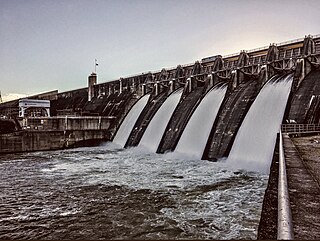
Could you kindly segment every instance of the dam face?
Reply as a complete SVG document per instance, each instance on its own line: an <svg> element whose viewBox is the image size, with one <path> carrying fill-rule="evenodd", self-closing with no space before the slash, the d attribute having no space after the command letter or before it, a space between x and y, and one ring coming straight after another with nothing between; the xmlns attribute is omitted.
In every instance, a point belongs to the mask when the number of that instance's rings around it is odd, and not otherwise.
<svg viewBox="0 0 320 241"><path fill-rule="evenodd" d="M202 59L192 64L131 76L113 81L97 84L97 74L89 75L89 87L61 93L54 91L30 97L34 99L45 99L51 101L51 117L32 117L18 118L19 111L18 100L0 104L0 153L33 152L0 156L0 185L5 191L1 193L6 204L0 212L0 220L4 231L0 233L0 238L53 239L107 239L230 239L256 239L259 220L258 239L277 239L278 183L279 144L276 139L281 123L320 124L320 36L306 38L222 57L218 55ZM310 224L310 206L316 215L319 209L311 194L316 192L306 169L298 168L306 165L302 161L289 162L289 176L297 180L289 191L296 195L292 206L300 208L291 213L299 213L297 220ZM288 157L298 156L291 145L287 150ZM303 209L309 211L308 215L300 214ZM59 151L64 149L82 146L86 147ZM314 235L315 226L314 231L301 233Z"/></svg>
<svg viewBox="0 0 320 241"><path fill-rule="evenodd" d="M223 103L220 109L219 114L212 128L205 150L203 154L203 159L215 160L228 155L233 142L235 136L248 110L259 92L260 88L259 83L255 80L251 80L241 84L232 92L228 94Z"/></svg>
<svg viewBox="0 0 320 241"><path fill-rule="evenodd" d="M147 104L140 114L138 119L135 124L131 132L125 145L125 147L133 146L137 146L139 143L147 127L155 114L167 98L167 93L166 91L156 96L152 96L150 101Z"/></svg>
<svg viewBox="0 0 320 241"><path fill-rule="evenodd" d="M285 110L292 83L292 74L272 78L267 82L248 111L238 132L228 158L228 162L233 166L246 167L246 169L263 171L268 170L271 163L276 142L276 135L279 131Z"/></svg>
<svg viewBox="0 0 320 241"><path fill-rule="evenodd" d="M274 150L275 140L280 124L292 122L301 123L319 123L319 85L316 80L319 76L318 64L319 48L309 48L305 45L318 45L318 42L310 38L305 38L298 49L292 49L289 58L287 49L283 50L277 46L273 45L268 48L265 56L260 56L259 60L245 52L241 52L236 62L228 62L227 67L222 57L216 57L211 67L212 73L207 76L205 71L209 69L204 60L203 64L196 62L191 71L185 71L185 78L175 76L169 77L169 73L165 74L166 78L162 82L162 91L157 83L150 91L156 93L144 108L131 131L125 146L137 146L143 140L143 145L152 146L151 150L158 153L175 152L186 154L203 160L218 160L229 155L232 149L231 161L241 157L237 149L245 149L245 157L255 156L254 151L262 152L261 156L250 159L260 159L268 165ZM167 113L162 114L167 116L158 122L159 134L153 124L153 134L145 133L153 119L157 118L157 113L163 106L170 93L179 86L184 88L180 101ZM237 147L242 136L250 136L248 132L250 126L261 141L254 141L258 146L250 148ZM280 84L268 92L270 96L257 99L261 91L266 89L274 82L286 82L286 77L281 77L288 74L292 75L290 85L282 94ZM227 86L226 91L217 107L213 100L207 101L207 95L211 90L223 85ZM262 110L267 111L265 115L272 115L277 121L265 121L259 111ZM200 111L201 102L209 102L205 111ZM244 123L245 119L251 119L251 123L261 122L259 128L255 125L247 124L248 120ZM272 114L272 108L279 107L282 106L276 114ZM203 123L207 118L210 123L209 127ZM281 105L277 101L280 97L284 98ZM257 110L255 102L260 102L262 102ZM264 152L262 147L269 149ZM269 134L271 142L267 141ZM191 132L188 125L192 125ZM297 54L296 59L291 57ZM247 117L251 108L250 117ZM237 133L243 129L248 130ZM159 83L159 78L154 82ZM271 128L270 123L275 123ZM212 116L208 113L216 113ZM192 75L186 76L188 72ZM198 112L203 114L197 116Z"/></svg>
<svg viewBox="0 0 320 241"><path fill-rule="evenodd" d="M168 124L163 137L159 145L157 153L164 153L170 151L174 151L174 150L191 115L198 102L199 102L204 92L204 88L200 87L191 92L184 95L179 104L175 110Z"/></svg>
<svg viewBox="0 0 320 241"><path fill-rule="evenodd" d="M197 159L201 158L206 145L206 141L209 137L210 131L226 93L227 88L226 85L218 85L213 88L211 88L207 94L203 98L193 113L185 128L177 145L175 151L183 154L187 154Z"/></svg>
<svg viewBox="0 0 320 241"><path fill-rule="evenodd" d="M281 123L319 123L320 91L320 72L319 68L320 56L320 36L307 36L302 39L243 52L227 56L218 55L206 58L191 64L154 72L148 72L108 82L97 84L97 74L89 75L89 87L61 93L54 92L31 97L37 99L51 99L51 116L102 116L110 118L110 124L107 130L111 140L125 148L140 145L152 146L152 152L162 153L178 151L196 153L197 159L212 160L228 157L235 144L236 139L251 108L257 100L257 98L268 82L277 77L287 74L293 74L292 84ZM13 118L16 114L14 105L18 104L14 101L0 104L0 114ZM176 89L181 89L179 97L174 103L169 101ZM212 94L223 87L225 91L222 97L218 92ZM265 106L273 99L271 94L270 99L264 98ZM219 101L214 98L209 101L209 95L215 95ZM180 141L190 148L182 149ZM201 110L201 105L206 102L206 110ZM272 135L276 135L276 130L272 130ZM192 131L187 129L192 125Z"/></svg>
<svg viewBox="0 0 320 241"><path fill-rule="evenodd" d="M141 112L145 107L151 95L147 94L142 97L141 98L132 108L127 114L125 118L118 129L116 134L113 140L113 142L120 145L124 147L126 143L131 131Z"/></svg>

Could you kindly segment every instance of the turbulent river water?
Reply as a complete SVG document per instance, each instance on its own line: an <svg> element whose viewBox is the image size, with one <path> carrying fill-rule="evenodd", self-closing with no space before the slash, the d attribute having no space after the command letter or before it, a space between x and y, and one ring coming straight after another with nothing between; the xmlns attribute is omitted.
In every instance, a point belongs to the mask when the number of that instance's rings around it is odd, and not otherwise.
<svg viewBox="0 0 320 241"><path fill-rule="evenodd" d="M4 155L0 157L0 239L139 239L256 239L263 197L268 177L264 174L233 169L224 162L212 162L190 159L172 154L154 154L140 148L123 149L112 143L105 143L100 146L54 151Z"/></svg>

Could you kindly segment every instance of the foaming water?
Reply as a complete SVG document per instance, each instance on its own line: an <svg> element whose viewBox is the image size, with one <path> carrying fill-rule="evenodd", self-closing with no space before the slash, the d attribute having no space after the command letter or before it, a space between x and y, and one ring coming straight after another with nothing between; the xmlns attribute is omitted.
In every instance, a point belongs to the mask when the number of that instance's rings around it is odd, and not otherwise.
<svg viewBox="0 0 320 241"><path fill-rule="evenodd" d="M239 130L228 158L227 162L232 166L251 170L261 171L265 173L268 173L272 159L277 136L283 117L285 110L293 79L292 75L288 75L285 77L274 77L264 86L249 110Z"/></svg>
<svg viewBox="0 0 320 241"><path fill-rule="evenodd" d="M170 95L166 100L161 106L152 119L147 128L138 146L148 148L151 152L156 152L164 132L167 125L174 111L180 100L183 90L184 89L179 89Z"/></svg>
<svg viewBox="0 0 320 241"><path fill-rule="evenodd" d="M182 153L192 156L197 159L201 159L207 141L213 124L215 120L217 114L226 92L228 86L222 86L211 89L202 100L199 105L194 112L184 130L175 150L175 152Z"/></svg>
<svg viewBox="0 0 320 241"><path fill-rule="evenodd" d="M150 94L147 94L138 100L138 101L131 109L125 118L115 136L113 140L113 142L123 147L124 147L126 143L131 131L135 124L142 110L143 110L147 103L150 97Z"/></svg>
<svg viewBox="0 0 320 241"><path fill-rule="evenodd" d="M0 171L2 175L0 182L1 191L0 196L0 239L107 239L255 239L260 216L262 201L267 181L267 176L255 172L239 171L235 172L223 163L216 163L188 158L172 153L163 155L150 152L141 148L133 148L123 149L113 143L107 143L102 146L79 148L70 150L8 155L0 157Z"/></svg>

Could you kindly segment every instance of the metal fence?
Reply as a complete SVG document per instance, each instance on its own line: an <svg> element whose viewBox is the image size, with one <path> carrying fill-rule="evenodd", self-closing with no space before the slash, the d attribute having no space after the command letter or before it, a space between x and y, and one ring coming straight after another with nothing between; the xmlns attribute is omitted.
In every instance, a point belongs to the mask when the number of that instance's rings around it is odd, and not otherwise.
<svg viewBox="0 0 320 241"><path fill-rule="evenodd" d="M281 131L284 133L301 133L320 132L320 124L284 124L282 125L281 126Z"/></svg>

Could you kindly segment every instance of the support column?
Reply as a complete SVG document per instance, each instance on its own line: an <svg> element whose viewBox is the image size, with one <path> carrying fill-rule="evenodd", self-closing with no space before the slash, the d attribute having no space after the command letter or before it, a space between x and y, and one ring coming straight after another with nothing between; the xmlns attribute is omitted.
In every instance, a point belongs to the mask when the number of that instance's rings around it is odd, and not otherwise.
<svg viewBox="0 0 320 241"><path fill-rule="evenodd" d="M212 74L208 74L207 78L209 83L209 86L212 87L214 85L213 76Z"/></svg>
<svg viewBox="0 0 320 241"><path fill-rule="evenodd" d="M68 128L68 118L66 114L65 119L65 130L69 129Z"/></svg>
<svg viewBox="0 0 320 241"><path fill-rule="evenodd" d="M262 83L263 84L269 79L269 75L267 65L262 65L261 68L261 73L265 72L263 73L265 73L265 78Z"/></svg>
<svg viewBox="0 0 320 241"><path fill-rule="evenodd" d="M130 92L135 92L136 90L135 81L136 80L132 79L132 89L131 87L132 91Z"/></svg>
<svg viewBox="0 0 320 241"><path fill-rule="evenodd" d="M236 88L238 85L238 70L232 70L231 74L232 78L231 76L232 86L232 90L236 89Z"/></svg>
<svg viewBox="0 0 320 241"><path fill-rule="evenodd" d="M24 107L19 107L19 117L24 117L24 113L25 109Z"/></svg>
<svg viewBox="0 0 320 241"><path fill-rule="evenodd" d="M50 108L45 108L46 112L47 112L47 116L50 117Z"/></svg>
<svg viewBox="0 0 320 241"><path fill-rule="evenodd" d="M121 94L123 89L123 85L122 80L124 79L120 78L119 83L119 93Z"/></svg>
<svg viewBox="0 0 320 241"><path fill-rule="evenodd" d="M189 87L189 92L193 91L192 90L192 77L189 77L187 80Z"/></svg>
<svg viewBox="0 0 320 241"><path fill-rule="evenodd" d="M142 84L142 95L145 95L146 93L146 84Z"/></svg>
<svg viewBox="0 0 320 241"><path fill-rule="evenodd" d="M173 80L169 81L170 91L171 92L173 92L175 89L175 79L171 79Z"/></svg>
<svg viewBox="0 0 320 241"><path fill-rule="evenodd" d="M110 96L112 93L111 85L108 86L108 92Z"/></svg>
<svg viewBox="0 0 320 241"><path fill-rule="evenodd" d="M155 95L158 95L160 90L159 91L160 87L159 84L160 86L159 81L156 81L155 85L154 83L155 91Z"/></svg>

